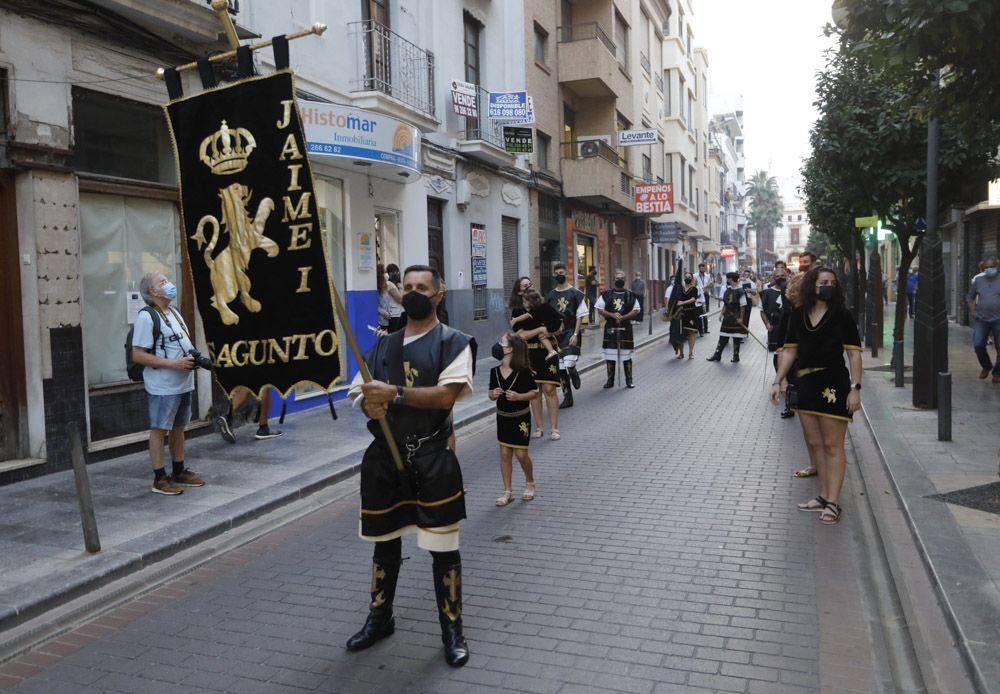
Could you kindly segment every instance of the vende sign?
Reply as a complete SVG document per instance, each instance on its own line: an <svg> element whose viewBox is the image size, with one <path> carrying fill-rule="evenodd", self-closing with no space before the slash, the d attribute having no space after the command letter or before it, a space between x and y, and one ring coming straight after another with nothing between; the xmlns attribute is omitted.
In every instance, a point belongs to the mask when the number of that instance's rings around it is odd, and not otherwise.
<svg viewBox="0 0 1000 694"><path fill-rule="evenodd" d="M644 184L635 186L635 202L636 212L640 214L660 214L673 212L672 184Z"/></svg>

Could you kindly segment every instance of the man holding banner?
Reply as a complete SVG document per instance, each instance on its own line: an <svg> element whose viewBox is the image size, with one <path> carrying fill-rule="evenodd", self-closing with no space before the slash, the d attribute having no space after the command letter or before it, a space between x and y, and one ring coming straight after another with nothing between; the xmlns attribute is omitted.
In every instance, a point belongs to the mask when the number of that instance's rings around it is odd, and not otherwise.
<svg viewBox="0 0 1000 694"><path fill-rule="evenodd" d="M458 668L468 662L469 652L462 630L461 558L459 551L459 522L466 517L461 467L447 440L452 432L452 408L455 402L471 395L476 346L472 337L439 323L435 311L444 294L439 274L429 266L413 265L404 272L402 302L408 319L404 329L380 338L364 358L373 379L365 384L359 374L348 393L370 419L368 427L374 438L362 459L360 537L374 543L369 614L362 629L347 641L347 650L364 650L394 632L393 601L402 558L402 535L416 533L418 546L432 552L435 593L447 664ZM379 422L385 418L405 460L403 471L396 469Z"/></svg>

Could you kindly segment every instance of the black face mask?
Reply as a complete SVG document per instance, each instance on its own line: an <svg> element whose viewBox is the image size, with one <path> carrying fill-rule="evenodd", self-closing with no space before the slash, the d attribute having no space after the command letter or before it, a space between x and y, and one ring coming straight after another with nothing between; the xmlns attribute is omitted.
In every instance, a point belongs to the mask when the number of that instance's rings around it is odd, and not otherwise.
<svg viewBox="0 0 1000 694"><path fill-rule="evenodd" d="M624 288L625 284L625 280L623 279L616 279L614 283L614 286L619 289Z"/></svg>
<svg viewBox="0 0 1000 694"><path fill-rule="evenodd" d="M389 280L397 285L400 281L401 277L399 273L391 273L389 276Z"/></svg>
<svg viewBox="0 0 1000 694"><path fill-rule="evenodd" d="M566 280L567 276L564 274L556 274L555 277L556 282L561 285L562 284L567 281Z"/></svg>
<svg viewBox="0 0 1000 694"><path fill-rule="evenodd" d="M419 321L426 319L431 315L434 309L434 303L428 296L416 291L411 291L402 296L402 305L408 317L411 319Z"/></svg>
<svg viewBox="0 0 1000 694"><path fill-rule="evenodd" d="M502 346L499 342L495 342L491 349L491 355L497 360L501 362L504 356L504 350Z"/></svg>
<svg viewBox="0 0 1000 694"><path fill-rule="evenodd" d="M837 287L833 285L823 285L817 289L817 298L825 302L829 302L834 297L837 290Z"/></svg>
<svg viewBox="0 0 1000 694"><path fill-rule="evenodd" d="M694 279L690 277L689 277L685 279L685 283L688 284L692 284L694 283Z"/></svg>
<svg viewBox="0 0 1000 694"><path fill-rule="evenodd" d="M787 281L783 278L779 278L781 279L776 279L774 283L777 287L781 288L785 288Z"/></svg>

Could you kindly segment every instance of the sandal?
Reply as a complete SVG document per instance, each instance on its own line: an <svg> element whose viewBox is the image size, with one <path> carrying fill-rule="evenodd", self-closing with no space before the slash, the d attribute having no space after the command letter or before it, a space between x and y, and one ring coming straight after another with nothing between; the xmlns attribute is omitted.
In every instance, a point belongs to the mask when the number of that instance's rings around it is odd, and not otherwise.
<svg viewBox="0 0 1000 694"><path fill-rule="evenodd" d="M815 476L817 475L817 470L813 467L808 467L797 471L792 475L797 478L805 478Z"/></svg>
<svg viewBox="0 0 1000 694"><path fill-rule="evenodd" d="M695 356L692 352L688 357L689 360L691 360L695 358Z"/></svg>
<svg viewBox="0 0 1000 694"><path fill-rule="evenodd" d="M532 434L531 438L535 439L539 439L543 437L544 433L542 429L535 429L535 430Z"/></svg>
<svg viewBox="0 0 1000 694"><path fill-rule="evenodd" d="M507 505L513 502L514 498L513 493L509 490L505 490L504 494L500 498L496 499L495 504L498 507L502 507Z"/></svg>
<svg viewBox="0 0 1000 694"><path fill-rule="evenodd" d="M833 525L838 523L840 519L842 509L838 504L828 501L822 511L819 519L822 524L829 525Z"/></svg>
<svg viewBox="0 0 1000 694"><path fill-rule="evenodd" d="M809 501L797 504L797 508L801 511L814 512L822 512L830 502L820 495Z"/></svg>
<svg viewBox="0 0 1000 694"><path fill-rule="evenodd" d="M534 483L530 483L532 484L527 484L524 492L522 496L522 501L532 501L535 497L535 489Z"/></svg>
<svg viewBox="0 0 1000 694"><path fill-rule="evenodd" d="M676 359L680 360L685 358L683 352L681 352L677 354Z"/></svg>
<svg viewBox="0 0 1000 694"><path fill-rule="evenodd" d="M553 441L557 441L561 439L561 435L559 431L557 429L553 429L551 432L549 439Z"/></svg>

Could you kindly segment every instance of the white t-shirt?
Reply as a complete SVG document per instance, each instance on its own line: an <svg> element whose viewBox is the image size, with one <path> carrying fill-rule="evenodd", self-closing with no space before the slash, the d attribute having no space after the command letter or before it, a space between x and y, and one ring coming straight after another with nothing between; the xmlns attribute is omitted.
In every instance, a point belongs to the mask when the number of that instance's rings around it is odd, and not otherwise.
<svg viewBox="0 0 1000 694"><path fill-rule="evenodd" d="M187 327L179 313L172 307L168 307L166 312L160 314L160 328L161 338L153 348L153 323L148 311L140 311L134 325L133 346L153 350L155 356L168 359L175 359L186 355L193 346ZM194 371L146 366L142 372L146 391L154 395L174 395L186 393L194 390Z"/></svg>

